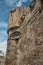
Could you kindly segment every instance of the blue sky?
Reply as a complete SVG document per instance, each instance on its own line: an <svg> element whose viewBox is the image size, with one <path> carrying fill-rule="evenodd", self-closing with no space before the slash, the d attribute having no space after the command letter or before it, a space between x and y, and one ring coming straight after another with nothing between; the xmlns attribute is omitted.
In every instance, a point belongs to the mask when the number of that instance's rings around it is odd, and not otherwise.
<svg viewBox="0 0 43 65"><path fill-rule="evenodd" d="M10 9L14 7L15 9L17 5L18 6L21 6L22 5L26 8L30 2L32 0L0 0L0 50L1 50L5 53L7 45L7 38L8 38L7 34L8 22L8 17Z"/></svg>

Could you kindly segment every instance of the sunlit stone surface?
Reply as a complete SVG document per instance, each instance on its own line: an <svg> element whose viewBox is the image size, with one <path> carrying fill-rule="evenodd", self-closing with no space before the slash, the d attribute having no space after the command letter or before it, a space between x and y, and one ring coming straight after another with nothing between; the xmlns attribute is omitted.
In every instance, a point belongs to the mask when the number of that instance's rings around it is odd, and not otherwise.
<svg viewBox="0 0 43 65"><path fill-rule="evenodd" d="M43 65L43 4L42 6L43 2L42 0L37 0L34 2L36 2L33 7L33 4L30 4L28 8L25 10L24 11L23 7L16 8L16 10L12 10L12 13L11 11L9 16L8 31L8 37L10 37L11 34L15 31L17 31L21 33L21 37L17 39L18 38L14 39L9 38L8 40L7 50L6 59L5 65Z"/></svg>

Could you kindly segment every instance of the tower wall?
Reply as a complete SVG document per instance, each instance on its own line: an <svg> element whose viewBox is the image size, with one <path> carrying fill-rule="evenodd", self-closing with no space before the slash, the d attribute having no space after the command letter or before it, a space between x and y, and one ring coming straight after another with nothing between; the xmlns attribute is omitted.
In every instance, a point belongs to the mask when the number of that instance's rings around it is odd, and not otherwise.
<svg viewBox="0 0 43 65"><path fill-rule="evenodd" d="M16 8L19 10L17 12L22 10L22 13L24 14L20 14L20 17L18 13L17 16L18 17L18 15L20 20L19 21L20 22L21 19L22 23L21 24L18 28L17 24L15 27L15 23L14 25L12 24L13 22L11 22L12 26L9 24L9 26L8 30L9 36L7 48L7 52L5 65L43 65L43 10L41 5L38 5L42 3L40 2L38 2L38 0L37 1L37 3L35 4L33 9L31 11L31 9L33 6L31 3L29 7L27 8L30 8L25 11L21 9L23 8ZM17 22L18 24L18 21L14 21L16 22L13 23ZM18 19L18 18L15 19L19 20ZM13 35L10 34L14 33L13 34ZM11 29L11 33L10 31ZM16 34L15 32L16 30ZM16 14L16 11L15 12ZM9 22L10 24L10 21Z"/></svg>

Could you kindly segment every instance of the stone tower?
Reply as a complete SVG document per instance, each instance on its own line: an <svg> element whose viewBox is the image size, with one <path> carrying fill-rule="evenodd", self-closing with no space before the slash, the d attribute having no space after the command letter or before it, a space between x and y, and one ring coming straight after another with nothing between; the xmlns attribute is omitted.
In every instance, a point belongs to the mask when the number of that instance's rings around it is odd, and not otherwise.
<svg viewBox="0 0 43 65"><path fill-rule="evenodd" d="M17 7L16 9L11 9L9 15L8 28L8 32L7 30L8 36L8 40L7 53L6 61L6 65L16 65L16 64L17 56L16 58L17 52L17 46L19 38L21 38L21 34L20 31L16 30L19 28L20 28L21 25L24 19L24 15L23 17L24 13L23 15L24 9L21 5L21 7Z"/></svg>
<svg viewBox="0 0 43 65"><path fill-rule="evenodd" d="M7 51L5 65L43 65L43 0L32 0L32 1L26 10L23 10L25 9L21 6L22 7L17 7L16 9L12 9L10 12L9 16L8 29L8 38Z"/></svg>

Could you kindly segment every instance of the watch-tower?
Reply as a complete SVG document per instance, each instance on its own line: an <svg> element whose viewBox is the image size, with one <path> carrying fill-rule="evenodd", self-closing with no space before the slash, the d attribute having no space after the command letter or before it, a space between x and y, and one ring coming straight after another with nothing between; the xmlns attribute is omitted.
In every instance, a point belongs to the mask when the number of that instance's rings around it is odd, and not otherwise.
<svg viewBox="0 0 43 65"><path fill-rule="evenodd" d="M17 56L16 58L17 52L17 43L18 39L22 36L21 35L20 31L17 31L18 27L19 29L23 21L22 20L24 19L23 15L23 11L24 11L23 7L18 7L15 9L11 9L9 15L8 28L8 32L7 30L8 36L8 42L7 49L6 60L5 64L8 65L16 65Z"/></svg>

